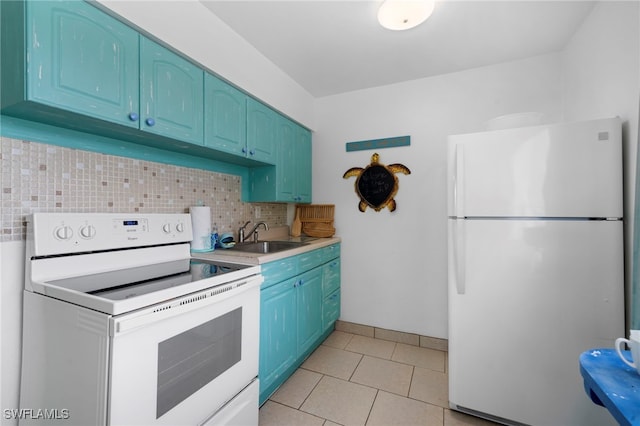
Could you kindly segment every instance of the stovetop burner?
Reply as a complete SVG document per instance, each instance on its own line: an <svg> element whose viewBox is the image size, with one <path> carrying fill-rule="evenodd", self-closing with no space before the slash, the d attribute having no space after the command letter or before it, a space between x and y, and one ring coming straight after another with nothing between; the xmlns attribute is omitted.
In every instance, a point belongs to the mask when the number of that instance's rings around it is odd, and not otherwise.
<svg viewBox="0 0 640 426"><path fill-rule="evenodd" d="M30 291L112 315L118 315L158 304L186 295L231 283L241 284L244 280L261 273L258 265L247 265L191 258L189 242L193 239L189 214L94 214L36 213L28 221L29 237L27 241L25 290Z"/></svg>
<svg viewBox="0 0 640 426"><path fill-rule="evenodd" d="M198 260L192 259L187 262L178 262L178 266L181 270L175 273L166 275L162 277L142 280L128 283L99 290L89 291L88 294L115 301L119 300L123 300L190 283L195 281L217 277L222 275L250 267L245 265L217 263L205 260ZM64 285L70 280L59 280L58 282L54 281L50 283L57 285ZM125 273L128 271L118 271L117 274ZM91 277L82 277L83 280L91 279ZM116 273L108 273L109 276Z"/></svg>

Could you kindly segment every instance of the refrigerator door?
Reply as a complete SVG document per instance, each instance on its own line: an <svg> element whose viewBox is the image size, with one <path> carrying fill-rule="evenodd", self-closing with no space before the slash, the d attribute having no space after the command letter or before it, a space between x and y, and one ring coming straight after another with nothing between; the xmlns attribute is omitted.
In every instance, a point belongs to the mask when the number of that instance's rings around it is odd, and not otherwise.
<svg viewBox="0 0 640 426"><path fill-rule="evenodd" d="M606 411L592 403L584 391L578 364L579 355L590 348L611 347L616 336L624 336L622 221L468 220L449 219L449 398L451 407L532 425L601 425L616 424Z"/></svg>
<svg viewBox="0 0 640 426"><path fill-rule="evenodd" d="M622 159L621 126L619 118L615 118L546 126L529 127L471 134L450 136L448 141L449 181L449 216L466 217L622 217Z"/></svg>

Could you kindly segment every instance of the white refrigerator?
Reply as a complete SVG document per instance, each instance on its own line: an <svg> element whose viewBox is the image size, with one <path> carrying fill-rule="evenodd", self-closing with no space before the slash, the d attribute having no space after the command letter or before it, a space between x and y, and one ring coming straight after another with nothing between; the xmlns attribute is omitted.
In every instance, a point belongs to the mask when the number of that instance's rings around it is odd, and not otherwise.
<svg viewBox="0 0 640 426"><path fill-rule="evenodd" d="M579 368L579 355L587 349L612 346L616 337L625 336L624 315L622 165L621 123L618 118L599 120L520 128L451 136L448 140L448 260L449 294L449 399L451 408L503 423L555 426L616 424L607 411L591 402L584 390Z"/></svg>

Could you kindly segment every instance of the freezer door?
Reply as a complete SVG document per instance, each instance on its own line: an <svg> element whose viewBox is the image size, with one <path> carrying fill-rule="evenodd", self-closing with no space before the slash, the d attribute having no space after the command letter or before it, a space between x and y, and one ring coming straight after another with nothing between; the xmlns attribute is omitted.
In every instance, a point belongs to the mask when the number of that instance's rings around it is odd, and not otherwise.
<svg viewBox="0 0 640 426"><path fill-rule="evenodd" d="M448 150L449 216L534 217L622 217L622 151L620 119L615 118L546 126L529 127L463 135L450 136Z"/></svg>
<svg viewBox="0 0 640 426"><path fill-rule="evenodd" d="M615 338L624 334L622 221L449 220L450 233L449 274L449 396L452 407L466 408L531 425L601 425L615 424L606 411L592 403L585 393L579 370L578 357L585 350L600 347L612 347ZM465 285L458 284L461 270ZM458 226L457 234L451 231Z"/></svg>

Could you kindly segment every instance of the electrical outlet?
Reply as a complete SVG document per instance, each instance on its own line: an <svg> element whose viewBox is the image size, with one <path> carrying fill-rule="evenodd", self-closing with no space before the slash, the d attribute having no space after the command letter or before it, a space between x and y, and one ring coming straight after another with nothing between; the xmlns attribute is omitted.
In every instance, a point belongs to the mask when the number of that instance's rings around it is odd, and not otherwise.
<svg viewBox="0 0 640 426"><path fill-rule="evenodd" d="M255 213L255 217L256 219L261 218L261 207L259 206L255 206L254 209Z"/></svg>

